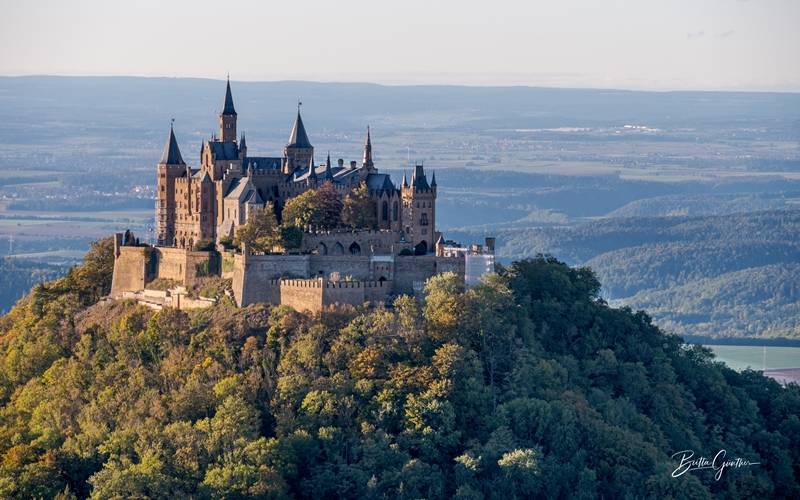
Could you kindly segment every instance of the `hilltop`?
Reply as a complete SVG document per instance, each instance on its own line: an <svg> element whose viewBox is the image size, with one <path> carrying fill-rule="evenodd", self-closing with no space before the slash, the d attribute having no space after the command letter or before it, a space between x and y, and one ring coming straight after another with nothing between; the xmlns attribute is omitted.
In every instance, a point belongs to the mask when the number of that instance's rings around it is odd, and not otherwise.
<svg viewBox="0 0 800 500"><path fill-rule="evenodd" d="M224 299L214 308L186 312L167 309L157 312L127 301L99 301L109 288L112 247L108 239L95 244L82 265L59 280L37 286L0 320L0 497L7 498L467 498L796 498L800 493L795 457L800 451L800 391L796 385L784 388L754 371L737 373L714 361L709 350L657 329L645 313L611 308L598 297L600 284L588 268L571 268L551 257L521 260L467 290L455 274L443 274L428 280L424 304L400 296L391 308L339 307L312 314L262 303L236 309ZM726 469L718 482L711 471L693 471L671 478L679 462L669 457L683 449L711 457L720 450L761 465Z"/></svg>

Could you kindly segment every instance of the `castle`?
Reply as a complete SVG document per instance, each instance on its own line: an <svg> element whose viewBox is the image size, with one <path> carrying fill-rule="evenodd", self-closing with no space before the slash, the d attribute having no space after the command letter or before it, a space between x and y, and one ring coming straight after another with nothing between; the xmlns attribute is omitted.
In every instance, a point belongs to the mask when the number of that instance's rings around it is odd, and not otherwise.
<svg viewBox="0 0 800 500"><path fill-rule="evenodd" d="M422 165L415 166L409 183L405 174L399 188L374 166L369 126L367 130L362 161L331 163L330 154L322 165L314 162L314 152L298 108L292 131L281 157L249 157L244 134L237 136L237 117L229 80L219 121L219 135L203 142L199 168L195 169L184 163L172 126L157 169L158 177L155 225L156 245L125 246L119 233L115 238L115 266L111 296L140 291L155 278L168 278L189 287L210 274L232 279L232 296L240 307L257 302L287 303L299 309L317 310L334 303L386 302L398 294L421 294L422 284L430 277L449 270L457 273L472 285L480 274L493 270L494 238L487 238L486 245L464 247L446 239L436 229L437 185L434 172L429 179ZM286 202L307 191L316 189L330 182L342 201L356 188L365 184L374 203L378 225L371 230L356 231L345 229L323 231L305 227L301 247L294 254L256 254L248 242L241 243L241 252L227 251L219 240L234 236L255 209L272 209L279 221ZM218 251L195 251L197 242L216 241Z"/></svg>

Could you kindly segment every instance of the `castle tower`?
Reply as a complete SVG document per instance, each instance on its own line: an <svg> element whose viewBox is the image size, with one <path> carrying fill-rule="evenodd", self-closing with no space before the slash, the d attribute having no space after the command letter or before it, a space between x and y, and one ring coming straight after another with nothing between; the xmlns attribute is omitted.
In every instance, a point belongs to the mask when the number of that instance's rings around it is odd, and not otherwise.
<svg viewBox="0 0 800 500"><path fill-rule="evenodd" d="M416 246L423 242L426 251L433 251L437 237L435 227L435 210L437 191L434 173L431 184L428 183L426 175L422 165L415 165L415 169L412 175L411 185L407 184L405 173L401 189L403 210L402 222L406 240L411 242Z"/></svg>
<svg viewBox="0 0 800 500"><path fill-rule="evenodd" d="M234 108L229 79L227 83L226 93L223 105L223 109L220 115L220 137L222 142L236 142L237 134L236 130L237 122L237 114Z"/></svg>
<svg viewBox="0 0 800 500"><path fill-rule="evenodd" d="M308 138L300 113L298 104L298 110L296 118L289 140L284 149L284 154L287 159L294 159L294 167L305 167L309 165L313 158L314 150Z"/></svg>
<svg viewBox="0 0 800 500"><path fill-rule="evenodd" d="M167 142L157 167L158 173L158 189L156 207L156 237L158 245L172 246L175 235L175 179L179 177L185 172L187 167L181 155L173 130L171 126Z"/></svg>
<svg viewBox="0 0 800 500"><path fill-rule="evenodd" d="M367 130L366 140L364 150L364 155L362 163L362 167L369 171L374 169L374 165L372 157L372 150L370 134L369 126L368 125Z"/></svg>
<svg viewBox="0 0 800 500"><path fill-rule="evenodd" d="M247 148L245 138L245 134L243 133L242 132L239 146L240 158L244 159L245 157L246 159Z"/></svg>

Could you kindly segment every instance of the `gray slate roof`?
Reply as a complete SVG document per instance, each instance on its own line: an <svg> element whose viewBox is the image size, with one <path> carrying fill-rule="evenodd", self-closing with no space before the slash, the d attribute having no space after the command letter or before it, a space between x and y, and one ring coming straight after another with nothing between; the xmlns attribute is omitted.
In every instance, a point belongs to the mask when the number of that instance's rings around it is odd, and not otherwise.
<svg viewBox="0 0 800 500"><path fill-rule="evenodd" d="M286 146L288 148L313 148L309 140L301 118L299 110L288 142Z"/></svg>
<svg viewBox="0 0 800 500"><path fill-rule="evenodd" d="M180 152L172 127L171 127L169 136L160 160L158 164L175 165L185 165Z"/></svg>
<svg viewBox="0 0 800 500"><path fill-rule="evenodd" d="M281 168L281 162L283 158L279 157L247 157L243 159L242 166L243 170L250 168L254 170L259 169L277 170Z"/></svg>
<svg viewBox="0 0 800 500"><path fill-rule="evenodd" d="M237 114L234 108L231 90L230 86L230 82L228 80L225 99L224 101L222 114L225 115L237 115Z"/></svg>
<svg viewBox="0 0 800 500"><path fill-rule="evenodd" d="M208 141L208 144L211 151L216 157L217 160L234 160L238 159L239 152L237 148L236 143L232 142Z"/></svg>

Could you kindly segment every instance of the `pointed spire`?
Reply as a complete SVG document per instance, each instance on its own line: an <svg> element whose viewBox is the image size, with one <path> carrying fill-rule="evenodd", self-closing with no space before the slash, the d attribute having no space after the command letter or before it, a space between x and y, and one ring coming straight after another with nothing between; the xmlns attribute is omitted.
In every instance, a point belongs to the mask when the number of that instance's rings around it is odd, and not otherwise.
<svg viewBox="0 0 800 500"><path fill-rule="evenodd" d="M328 151L327 159L325 165L325 178L330 179L334 178L333 177L330 158L330 152Z"/></svg>
<svg viewBox="0 0 800 500"><path fill-rule="evenodd" d="M228 79L225 99L224 101L222 115L237 115L237 114L234 108L231 90L229 78Z"/></svg>
<svg viewBox="0 0 800 500"><path fill-rule="evenodd" d="M288 142L286 146L288 148L296 148L309 149L313 147L309 140L300 114L299 105L295 122Z"/></svg>
<svg viewBox="0 0 800 500"><path fill-rule="evenodd" d="M313 157L309 165L309 178L312 179L317 179L316 169L314 164Z"/></svg>
<svg viewBox="0 0 800 500"><path fill-rule="evenodd" d="M245 135L243 131L241 135L240 145L240 149L246 149L246 144Z"/></svg>
<svg viewBox="0 0 800 500"><path fill-rule="evenodd" d="M403 176L402 187L405 188L409 187L407 180L407 176L405 171L404 170Z"/></svg>
<svg viewBox="0 0 800 500"><path fill-rule="evenodd" d="M435 176L435 171L433 171L432 174L432 178L430 186L432 187L436 187L437 186Z"/></svg>
<svg viewBox="0 0 800 500"><path fill-rule="evenodd" d="M364 156L363 160L362 165L368 167L366 168L370 168L373 166L372 151L370 132L369 126L367 126L367 131L365 144L364 151Z"/></svg>
<svg viewBox="0 0 800 500"><path fill-rule="evenodd" d="M183 160L171 124L169 136L160 160L158 164L171 165L186 165Z"/></svg>

